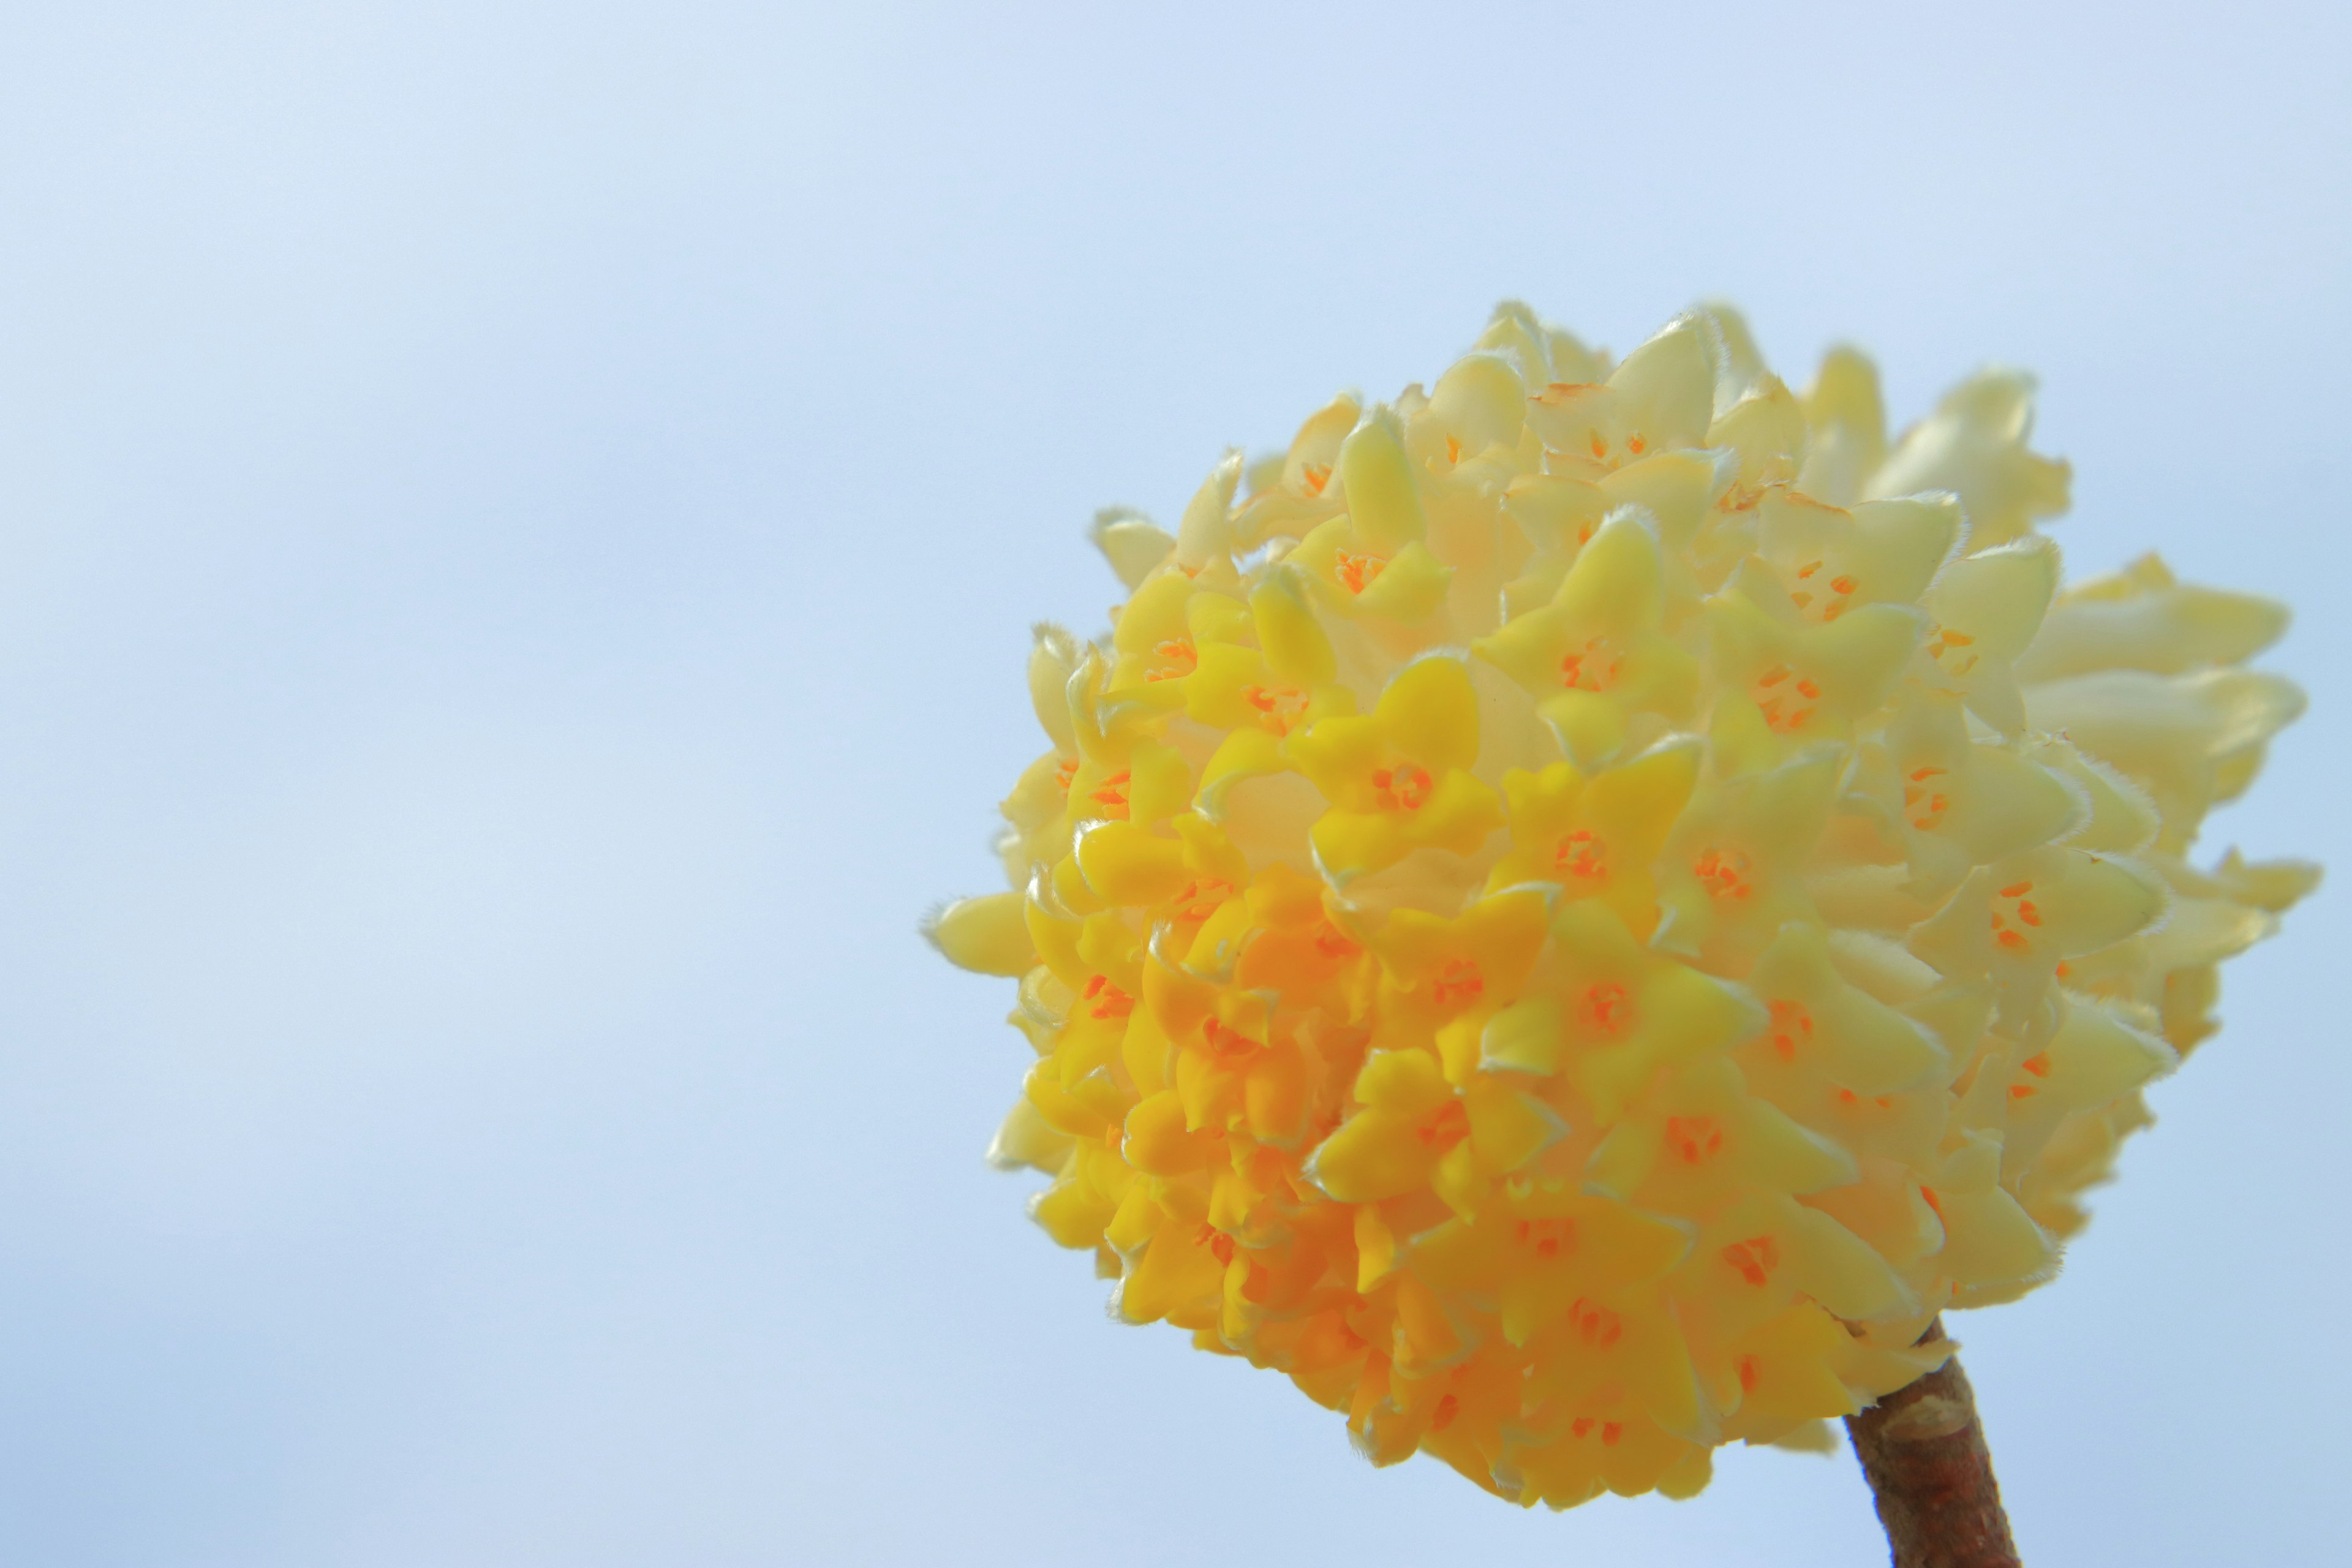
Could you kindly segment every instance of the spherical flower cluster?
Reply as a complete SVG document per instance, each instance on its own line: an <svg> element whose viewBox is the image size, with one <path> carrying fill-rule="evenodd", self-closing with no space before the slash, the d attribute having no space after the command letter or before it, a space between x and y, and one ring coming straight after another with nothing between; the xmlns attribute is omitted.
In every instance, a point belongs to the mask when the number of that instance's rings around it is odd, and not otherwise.
<svg viewBox="0 0 2352 1568"><path fill-rule="evenodd" d="M1114 1312L1286 1374L1383 1464L1425 1450L1504 1498L1565 1508L1601 1492L1696 1492L1725 1441L1803 1443L1949 1354L1916 1342L1937 1310L2007 1301L2049 1278L2123 1137L2149 1121L2139 1092L2211 1032L2217 963L2266 934L2316 875L2303 864L2189 863L2201 816L2246 787L2300 694L2243 663L2282 631L2277 605L2177 583L2155 559L2062 592L2057 552L2034 526L2066 506L2068 468L2029 449L2029 383L1979 374L1890 443L1872 365L1838 350L1801 396L1767 372L1738 317L1719 308L1684 316L1618 363L1512 303L1436 384L1369 409L1345 395L1311 416L1281 458L1218 465L1171 536L1133 513L1105 514L1096 539L1130 593L1101 644L1040 628L1028 680L1049 745L1003 802L1008 891L948 906L930 934L958 964L1020 980L1013 1022L1036 1055L992 1157L1050 1173L1034 1217L1117 1281Z"/></svg>

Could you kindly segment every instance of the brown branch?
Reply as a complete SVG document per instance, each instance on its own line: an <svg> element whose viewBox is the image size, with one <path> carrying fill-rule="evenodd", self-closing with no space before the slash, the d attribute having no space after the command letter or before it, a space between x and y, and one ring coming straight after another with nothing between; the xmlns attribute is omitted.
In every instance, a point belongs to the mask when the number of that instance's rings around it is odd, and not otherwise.
<svg viewBox="0 0 2352 1568"><path fill-rule="evenodd" d="M1853 1447L1873 1489L1877 1510L1891 1547L1894 1568L2021 1568L1969 1383L1956 1359L1846 1420ZM1939 1318L1930 1322L1919 1342L1927 1344L1944 1337Z"/></svg>

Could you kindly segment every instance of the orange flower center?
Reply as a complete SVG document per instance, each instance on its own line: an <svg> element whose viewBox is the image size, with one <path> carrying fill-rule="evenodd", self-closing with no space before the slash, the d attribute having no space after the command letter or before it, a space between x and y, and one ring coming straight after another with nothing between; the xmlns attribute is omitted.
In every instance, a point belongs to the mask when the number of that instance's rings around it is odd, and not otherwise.
<svg viewBox="0 0 2352 1568"><path fill-rule="evenodd" d="M1970 647L1975 640L1974 637L1937 626L1926 646L1930 657L1948 674L1962 678L1972 672L1980 656L1963 651Z"/></svg>
<svg viewBox="0 0 2352 1568"><path fill-rule="evenodd" d="M1413 763L1403 763L1392 768L1381 768L1372 774L1371 781L1381 806L1391 811L1415 812L1426 803L1433 790L1434 781L1427 771Z"/></svg>
<svg viewBox="0 0 2352 1568"><path fill-rule="evenodd" d="M2000 889L1990 912L1990 924L1996 942L2006 952L2021 954L2031 947L2030 928L2038 928L2043 923L2041 911L2029 896L2034 885L2029 880L2015 883Z"/></svg>
<svg viewBox="0 0 2352 1568"><path fill-rule="evenodd" d="M1269 687L1253 684L1243 688L1241 695L1245 702L1261 715L1265 725L1278 734L1287 734L1304 714L1307 702L1307 693L1289 685Z"/></svg>
<svg viewBox="0 0 2352 1568"><path fill-rule="evenodd" d="M1582 650L1570 652L1562 658L1560 667L1562 684L1570 689L1601 692L1610 689L1621 676L1624 662L1624 653L1612 649L1605 637L1595 637L1588 641Z"/></svg>
<svg viewBox="0 0 2352 1568"><path fill-rule="evenodd" d="M1698 1165L1720 1151L1723 1142L1722 1131L1714 1118L1703 1115L1685 1117L1667 1117L1664 1126L1664 1140L1668 1148L1686 1164Z"/></svg>
<svg viewBox="0 0 2352 1568"><path fill-rule="evenodd" d="M1859 588L1858 581L1851 574L1840 574L1832 579L1828 585L1833 596L1824 605L1820 619L1824 622L1835 621L1849 606ZM1800 611L1809 608L1816 595L1811 588L1793 591L1790 597ZM1801 581L1812 579L1823 567L1824 562L1816 560L1800 568L1797 574Z"/></svg>
<svg viewBox="0 0 2352 1568"><path fill-rule="evenodd" d="M1708 848L1694 862L1693 870L1695 876L1711 895L1718 899L1745 900L1751 896L1752 888L1747 877L1751 862L1744 853L1735 849Z"/></svg>
<svg viewBox="0 0 2352 1568"><path fill-rule="evenodd" d="M1619 1313L1580 1297L1570 1309L1570 1321L1579 1337L1585 1344L1598 1348L1604 1348L1614 1343L1622 1335L1622 1322Z"/></svg>
<svg viewBox="0 0 2352 1568"><path fill-rule="evenodd" d="M1803 727L1813 717L1822 690L1810 678L1799 677L1786 665L1774 665L1757 679L1750 690L1769 728L1779 732L1792 733Z"/></svg>
<svg viewBox="0 0 2352 1568"><path fill-rule="evenodd" d="M2035 1078L2046 1078L2052 1069L2052 1065L2045 1050L2020 1063L2022 1071ZM2031 1097L2038 1091L2038 1086L2028 1083L2011 1085L2008 1091L2010 1098L2019 1100Z"/></svg>
<svg viewBox="0 0 2352 1568"><path fill-rule="evenodd" d="M1451 1149L1469 1133L1467 1112L1460 1100L1450 1100L1424 1121L1416 1131L1416 1137L1425 1146L1440 1153Z"/></svg>
<svg viewBox="0 0 2352 1568"><path fill-rule="evenodd" d="M1540 1259L1550 1260L1574 1249L1577 1238L1575 1222L1570 1218L1551 1217L1519 1221L1517 1227L1517 1237L1519 1245L1530 1250Z"/></svg>
<svg viewBox="0 0 2352 1568"><path fill-rule="evenodd" d="M1234 891L1233 885L1221 879L1202 879L1190 883L1171 900L1176 907L1175 919L1181 922L1203 921L1213 914Z"/></svg>
<svg viewBox="0 0 2352 1568"><path fill-rule="evenodd" d="M1361 952L1360 945L1327 921L1318 931L1314 939L1317 951L1327 958L1340 959L1353 956Z"/></svg>
<svg viewBox="0 0 2352 1568"><path fill-rule="evenodd" d="M1108 818L1123 819L1128 816L1129 808L1129 791L1131 776L1129 771L1123 770L1105 778L1097 788L1091 792L1089 798L1103 808L1103 815Z"/></svg>
<svg viewBox="0 0 2352 1568"><path fill-rule="evenodd" d="M1810 1040L1814 1029L1814 1024L1806 1009L1795 1001L1775 999L1769 1002L1771 1037L1774 1049L1783 1061L1793 1061L1800 1047Z"/></svg>
<svg viewBox="0 0 2352 1568"><path fill-rule="evenodd" d="M1607 876L1607 845L1589 829L1578 829L1566 836L1556 847L1554 857L1556 868L1566 874L1586 880L1604 880Z"/></svg>
<svg viewBox="0 0 2352 1568"><path fill-rule="evenodd" d="M1432 999L1441 1005L1453 1006L1474 1001L1485 991L1483 976L1475 960L1454 959L1445 963L1432 987Z"/></svg>
<svg viewBox="0 0 2352 1568"><path fill-rule="evenodd" d="M1128 1016L1133 1010L1134 998L1108 981L1107 976L1097 973L1090 978L1082 994L1082 998L1092 1005L1088 1010L1092 1016L1104 1019Z"/></svg>
<svg viewBox="0 0 2352 1568"><path fill-rule="evenodd" d="M1337 558L1337 572L1340 582L1353 594L1360 594L1380 576L1388 563L1385 558L1375 554L1341 552Z"/></svg>
<svg viewBox="0 0 2352 1568"><path fill-rule="evenodd" d="M1906 816L1915 830L1927 831L1938 825L1948 808L1948 795L1935 789L1928 781L1946 775L1946 770L1924 765L1909 773L1904 788L1904 799Z"/></svg>
<svg viewBox="0 0 2352 1568"><path fill-rule="evenodd" d="M1202 1025L1202 1034L1212 1054L1217 1058L1229 1060L1248 1055L1259 1048L1258 1043L1213 1016Z"/></svg>
<svg viewBox="0 0 2352 1568"><path fill-rule="evenodd" d="M1176 638L1160 641L1153 649L1156 658L1169 662L1167 668L1149 671L1146 679L1153 682L1189 676L1197 667L1197 650L1190 638Z"/></svg>
<svg viewBox="0 0 2352 1568"><path fill-rule="evenodd" d="M1722 1249L1721 1256L1749 1286L1760 1288L1767 1284L1780 1260L1776 1239L1768 1236L1733 1243Z"/></svg>

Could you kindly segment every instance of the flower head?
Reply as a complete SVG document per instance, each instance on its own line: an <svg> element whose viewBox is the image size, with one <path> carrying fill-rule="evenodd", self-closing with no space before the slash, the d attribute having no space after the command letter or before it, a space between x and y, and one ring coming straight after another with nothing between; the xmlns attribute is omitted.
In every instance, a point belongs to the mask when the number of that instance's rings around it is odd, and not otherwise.
<svg viewBox="0 0 2352 1568"><path fill-rule="evenodd" d="M1729 310L1685 315L1618 364L1511 304L1435 386L1369 409L1346 397L1311 416L1284 457L1214 469L1172 537L1133 514L1106 514L1096 536L1131 594L1101 644L1040 629L1029 684L1049 745L1004 802L1007 891L950 905L930 932L953 962L1021 981L1013 1018L1036 1057L992 1155L1050 1173L1035 1217L1117 1281L1116 1311L1287 1375L1384 1464L1426 1450L1505 1498L1568 1507L1604 1490L1690 1495L1722 1442L1792 1442L1912 1381L1949 1352L1915 1343L1937 1310L2008 1301L2048 1279L2123 1137L2149 1121L2139 1091L2210 1034L2217 963L2262 937L2317 876L2307 865L2187 859L2204 811L2246 788L2300 694L2244 663L2284 628L2273 605L2177 583L2155 559L2065 591L2041 521L2065 508L2068 468L2029 449L2029 383L1981 374L1890 443L1869 363L1839 350L1802 397L1768 373Z"/></svg>

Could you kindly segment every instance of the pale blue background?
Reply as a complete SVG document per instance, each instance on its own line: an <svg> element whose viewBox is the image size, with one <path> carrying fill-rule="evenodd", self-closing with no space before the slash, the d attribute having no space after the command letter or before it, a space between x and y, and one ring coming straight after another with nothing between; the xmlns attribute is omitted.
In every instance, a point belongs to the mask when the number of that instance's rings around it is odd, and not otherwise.
<svg viewBox="0 0 2352 1568"><path fill-rule="evenodd" d="M1426 1463L1371 1472L1328 1416L1276 1380L1106 1322L1087 1259L1054 1250L978 1155L1025 1061L999 984L948 972L912 934L929 900L988 886L991 803L1033 750L1020 672L1032 617L1097 624L1114 587L1079 538L1094 507L1128 500L1171 516L1225 443L1277 444L1331 390L1430 377L1511 293L1622 351L1695 297L1734 296L1793 380L1841 334L1878 353L1899 417L1987 357L2042 372L2045 444L2078 465L2071 560L2096 569L2158 543L2186 574L2294 598L2303 618L2273 661L2320 692L2226 838L2351 863L2344 776L2352 30L2341 5L1163 7L511 4L18 4L0 26L0 1563L134 1565L1565 1563L1864 1564L1884 1560L1852 1461L1732 1453L1706 1498L1521 1516ZM2021 1536L2039 1563L2330 1563L2347 1462L2345 915L2326 895L2229 977L2230 1031L2172 1084L2060 1285L2022 1306L1959 1320Z"/></svg>

